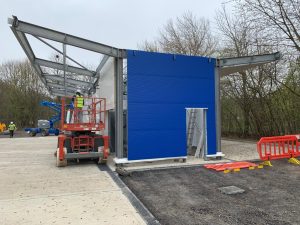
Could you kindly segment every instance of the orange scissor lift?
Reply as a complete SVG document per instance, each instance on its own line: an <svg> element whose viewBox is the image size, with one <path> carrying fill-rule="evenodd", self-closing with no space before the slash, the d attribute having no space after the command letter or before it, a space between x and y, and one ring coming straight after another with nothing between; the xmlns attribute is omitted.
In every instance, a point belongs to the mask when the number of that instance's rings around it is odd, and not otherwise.
<svg viewBox="0 0 300 225"><path fill-rule="evenodd" d="M61 133L58 137L58 146L56 154L56 163L58 167L66 166L69 159L70 160L77 160L86 158L91 159L96 159L100 163L106 163L109 154L108 143L108 136L104 136L99 133L105 129L106 98L94 98L84 97L84 107L81 109L74 107L65 107L68 105L72 105L76 105L76 97L74 100L73 98L74 104L72 104L72 101L70 97L64 97L61 101Z"/></svg>

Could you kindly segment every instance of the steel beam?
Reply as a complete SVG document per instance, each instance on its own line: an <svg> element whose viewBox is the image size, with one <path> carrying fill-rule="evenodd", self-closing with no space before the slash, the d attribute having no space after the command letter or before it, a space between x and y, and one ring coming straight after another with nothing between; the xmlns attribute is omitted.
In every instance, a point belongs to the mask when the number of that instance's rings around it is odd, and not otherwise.
<svg viewBox="0 0 300 225"><path fill-rule="evenodd" d="M115 58L115 135L115 139L116 157L119 158L123 158L124 156L124 147L123 138L124 140L123 133L123 59L121 58Z"/></svg>
<svg viewBox="0 0 300 225"><path fill-rule="evenodd" d="M34 36L34 37L48 46L56 51L62 55L63 55L63 52L53 46L41 38L40 38L36 36ZM87 70L88 70L87 68L72 58L67 55L66 54L66 58L73 62L79 66Z"/></svg>
<svg viewBox="0 0 300 225"><path fill-rule="evenodd" d="M63 84L64 82L65 94L65 96L67 91L66 88L66 71L67 67L66 62L66 46L67 45L63 44L63 62L64 68L63 70L64 80Z"/></svg>
<svg viewBox="0 0 300 225"><path fill-rule="evenodd" d="M32 24L18 20L17 16L13 16L13 18L8 18L8 22L15 30L23 32L35 36L40 37L58 42L77 47L92 51L111 56L116 57L126 58L126 50L120 49L88 40L68 34L50 29Z"/></svg>
<svg viewBox="0 0 300 225"><path fill-rule="evenodd" d="M109 57L110 56L104 55L101 61L96 70L96 71L95 75L98 76L100 75L100 72L104 66L107 61L108 61Z"/></svg>
<svg viewBox="0 0 300 225"><path fill-rule="evenodd" d="M244 71L248 69L251 69L257 66L262 65L270 62L263 62L263 63L252 64L248 65L239 66L223 67L220 69L220 75L221 77L224 76L231 74L232 74ZM271 62L273 61L269 61Z"/></svg>
<svg viewBox="0 0 300 225"><path fill-rule="evenodd" d="M281 58L281 54L278 52L275 53L262 55L247 56L241 57L225 58L221 58L219 64L220 67L236 66L243 65L247 65L260 63L264 63L275 61L280 59Z"/></svg>
<svg viewBox="0 0 300 225"><path fill-rule="evenodd" d="M64 64L55 62L42 59L37 58L34 60L34 64L41 66L47 67L64 71L65 67ZM94 76L95 72L93 71L87 70L77 67L69 66L69 64L66 68L66 72L75 73L78 75L90 76Z"/></svg>
<svg viewBox="0 0 300 225"><path fill-rule="evenodd" d="M88 93L88 88L86 87L79 86L67 83L66 87L70 89L71 89L76 92L76 90L80 89L81 90L83 91L81 92ZM54 86L59 88L63 88L64 90L64 84L59 82L54 83L52 82L47 82L47 85L51 87L51 86L53 87Z"/></svg>
<svg viewBox="0 0 300 225"><path fill-rule="evenodd" d="M93 85L93 83L84 81L77 80L69 78L66 79L66 80L68 84L71 84L81 86L85 86L85 87ZM50 80L62 82L64 81L64 78L58 75L54 75L44 74L43 75L44 78L45 76L46 80Z"/></svg>
<svg viewBox="0 0 300 225"><path fill-rule="evenodd" d="M61 88L59 89L69 90L74 92L75 95L77 89L79 88L76 87L67 85L66 88L66 89L65 88L64 84L60 83L54 83L48 82L47 85L51 88Z"/></svg>
<svg viewBox="0 0 300 225"><path fill-rule="evenodd" d="M64 92L59 92L51 91L51 95L56 96L65 97L66 95L65 96ZM72 97L74 95L70 94L67 94L67 96Z"/></svg>
<svg viewBox="0 0 300 225"><path fill-rule="evenodd" d="M71 93L73 96L76 92L76 89L72 88L66 87L66 89L65 88L60 86L61 85L55 85L55 83L52 87L52 84L50 87L52 92L53 91L61 91L66 94L65 91L66 90L66 92Z"/></svg>
<svg viewBox="0 0 300 225"><path fill-rule="evenodd" d="M89 93L91 93L95 91L96 89L96 85L98 84L100 77L100 73L102 69L108 60L109 58L109 56L105 55L104 55L101 61L96 70L95 77L96 79L92 87L90 88Z"/></svg>
<svg viewBox="0 0 300 225"><path fill-rule="evenodd" d="M15 29L11 28L15 36L19 42L24 51L32 65L35 70L40 78L42 82L46 87L47 88L46 84L46 80L42 77L42 72L40 67L38 66L40 65L36 65L32 62L34 62L36 58L32 49L24 33L16 31Z"/></svg>
<svg viewBox="0 0 300 225"><path fill-rule="evenodd" d="M217 67L221 68L220 73L221 76L227 75L233 73L234 73L246 70L244 69L249 69L262 64L273 62L280 59L282 56L279 51L275 53L262 55L247 56L243 57L225 58L218 59L217 63Z"/></svg>
<svg viewBox="0 0 300 225"><path fill-rule="evenodd" d="M220 69L219 67L215 67L215 112L216 120L215 118L216 124L216 138L217 136L216 145L217 147L216 152L221 152L221 113L220 88ZM207 154L207 152L206 151L205 158Z"/></svg>
<svg viewBox="0 0 300 225"><path fill-rule="evenodd" d="M51 91L52 94L58 96L66 96L65 93L65 91L61 89L52 88ZM75 93L71 91L67 91L67 96L73 96L74 94Z"/></svg>
<svg viewBox="0 0 300 225"><path fill-rule="evenodd" d="M61 85L63 88L64 86L64 84L60 82L56 81L52 82L54 81L48 80L47 81L47 85L51 86L48 84L52 84ZM73 84L67 83L67 85L66 86L71 88L75 88L78 89L79 87L78 86Z"/></svg>

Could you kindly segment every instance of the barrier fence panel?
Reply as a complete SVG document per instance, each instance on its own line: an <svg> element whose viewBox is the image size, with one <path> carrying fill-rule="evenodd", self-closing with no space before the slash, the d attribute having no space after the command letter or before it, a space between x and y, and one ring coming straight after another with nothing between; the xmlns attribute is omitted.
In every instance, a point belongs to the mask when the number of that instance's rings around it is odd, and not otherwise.
<svg viewBox="0 0 300 225"><path fill-rule="evenodd" d="M299 139L300 141L300 135L298 134L294 135L284 135L287 136L291 136L295 137L297 141L296 142L296 146L293 152L293 157L299 157L300 155L300 144Z"/></svg>
<svg viewBox="0 0 300 225"><path fill-rule="evenodd" d="M300 153L298 139L297 135L287 135L285 136L265 137L261 138L259 142L257 144L257 150L259 154L260 158L260 159L265 161L268 160L279 159L295 157L300 156Z"/></svg>

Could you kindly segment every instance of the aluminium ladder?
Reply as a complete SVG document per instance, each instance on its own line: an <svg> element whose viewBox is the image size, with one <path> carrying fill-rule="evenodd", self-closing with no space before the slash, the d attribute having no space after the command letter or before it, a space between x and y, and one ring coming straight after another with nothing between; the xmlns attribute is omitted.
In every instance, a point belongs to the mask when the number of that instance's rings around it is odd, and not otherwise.
<svg viewBox="0 0 300 225"><path fill-rule="evenodd" d="M192 144L195 128L196 124L197 110L198 109L192 108L190 109L188 109L188 120L187 137L187 146L190 151L191 146L192 148Z"/></svg>

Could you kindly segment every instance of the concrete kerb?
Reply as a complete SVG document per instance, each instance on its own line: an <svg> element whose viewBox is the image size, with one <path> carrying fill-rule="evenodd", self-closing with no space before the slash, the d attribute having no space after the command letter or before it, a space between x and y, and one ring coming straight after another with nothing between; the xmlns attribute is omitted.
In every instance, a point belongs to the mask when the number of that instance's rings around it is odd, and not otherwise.
<svg viewBox="0 0 300 225"><path fill-rule="evenodd" d="M153 216L153 215L144 205L136 196L127 186L119 177L119 175L115 172L113 172L109 166L103 165L98 165L99 170L107 172L113 180L118 186L122 191L123 193L131 203L134 207L139 213L145 222L149 225L160 225L159 221Z"/></svg>
<svg viewBox="0 0 300 225"><path fill-rule="evenodd" d="M178 165L167 165L169 164L158 166L152 167L136 168L130 168L130 166L128 167L122 167L125 169L129 172L134 172L151 171L159 170L176 169L194 167L202 167L207 164L224 163L230 162L234 162L236 160L226 159L226 160L218 161L220 162L216 161L211 162L209 161L205 161L205 163L194 164L178 163ZM110 169L110 170L114 169L114 167L108 166ZM253 160L248 160L251 161Z"/></svg>

